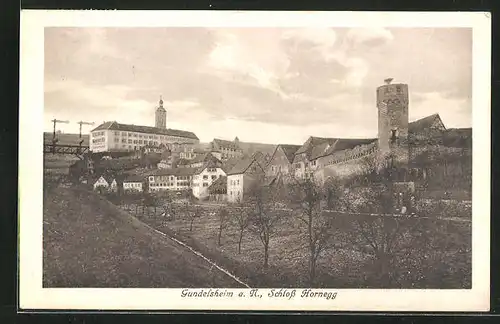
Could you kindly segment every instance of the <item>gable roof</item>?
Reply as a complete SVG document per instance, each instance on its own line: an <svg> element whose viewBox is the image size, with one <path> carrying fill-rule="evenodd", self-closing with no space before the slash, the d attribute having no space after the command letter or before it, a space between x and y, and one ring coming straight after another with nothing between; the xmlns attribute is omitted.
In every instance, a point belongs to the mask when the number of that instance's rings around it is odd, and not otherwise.
<svg viewBox="0 0 500 324"><path fill-rule="evenodd" d="M281 148L287 159L290 163L293 163L293 161L295 154L301 147L300 145L280 144L279 144L277 148Z"/></svg>
<svg viewBox="0 0 500 324"><path fill-rule="evenodd" d="M262 166L266 165L267 164L266 157L262 152L258 151L256 151L256 152L252 154L251 158L255 160Z"/></svg>
<svg viewBox="0 0 500 324"><path fill-rule="evenodd" d="M242 159L238 157L234 157L224 161L223 164L222 169L226 174Z"/></svg>
<svg viewBox="0 0 500 324"><path fill-rule="evenodd" d="M167 169L160 169L150 175L157 176L171 175L176 176L192 176L196 172L196 168L171 168Z"/></svg>
<svg viewBox="0 0 500 324"><path fill-rule="evenodd" d="M296 154L300 154L305 153L309 156L311 154L312 148L323 143L330 143L330 144L336 141L338 139L334 138L330 138L314 137L312 136L308 138L308 140L294 153Z"/></svg>
<svg viewBox="0 0 500 324"><path fill-rule="evenodd" d="M113 182L114 178L115 177L110 174L102 174L92 177L92 183L94 184L102 177L107 183L109 186Z"/></svg>
<svg viewBox="0 0 500 324"><path fill-rule="evenodd" d="M354 138L350 139L342 138L310 138L297 152L296 154L307 153L309 160L314 160L318 158L332 154L339 151L352 149L357 146L370 144L375 142L378 140L375 138L361 139Z"/></svg>
<svg viewBox="0 0 500 324"><path fill-rule="evenodd" d="M195 174L199 174L200 173L207 168L221 168L224 172L222 161L221 161L212 155L210 154L209 153L210 157L205 161L204 165L196 169Z"/></svg>
<svg viewBox="0 0 500 324"><path fill-rule="evenodd" d="M234 142L226 140L218 139L214 138L213 141L213 143L218 145L218 146L230 148L237 150L241 150L241 149L238 144L237 144Z"/></svg>
<svg viewBox="0 0 500 324"><path fill-rule="evenodd" d="M126 182L143 182L145 180L145 176L143 175L134 174L129 176L123 180L124 184Z"/></svg>
<svg viewBox="0 0 500 324"><path fill-rule="evenodd" d="M106 122L98 126L91 131L92 132L100 130L107 130L126 131L150 134L155 134L172 136L188 138L192 139L199 140L197 136L194 133L187 131L172 129L166 129L148 126L143 126L127 124L121 124L114 121L112 122Z"/></svg>
<svg viewBox="0 0 500 324"><path fill-rule="evenodd" d="M433 124L436 120L437 119L439 123L441 123L445 129L444 124L441 119L439 115L439 114L436 113L431 115L417 120L409 123L408 127L408 131L411 133L417 133L425 130L432 127Z"/></svg>
<svg viewBox="0 0 500 324"><path fill-rule="evenodd" d="M246 157L242 159L227 173L228 177L230 175L242 174L246 172L254 162L263 172L263 169L261 165L255 159Z"/></svg>

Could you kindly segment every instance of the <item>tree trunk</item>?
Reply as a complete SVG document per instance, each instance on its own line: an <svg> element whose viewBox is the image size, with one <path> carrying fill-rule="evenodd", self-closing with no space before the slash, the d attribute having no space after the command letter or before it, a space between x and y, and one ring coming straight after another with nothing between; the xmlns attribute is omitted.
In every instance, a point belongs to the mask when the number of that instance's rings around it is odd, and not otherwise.
<svg viewBox="0 0 500 324"><path fill-rule="evenodd" d="M195 218L192 218L190 224L190 232L192 232L193 225L194 219Z"/></svg>
<svg viewBox="0 0 500 324"><path fill-rule="evenodd" d="M310 267L309 272L310 278L310 282L311 288L313 285L315 280L316 272L316 261L314 256L314 252L311 251L310 261L309 264Z"/></svg>
<svg viewBox="0 0 500 324"><path fill-rule="evenodd" d="M222 230L222 226L219 227L218 240L218 245L221 246L221 240Z"/></svg>
<svg viewBox="0 0 500 324"><path fill-rule="evenodd" d="M263 264L264 269L268 269L269 250L269 244L268 239L267 241L264 245L264 266Z"/></svg>
<svg viewBox="0 0 500 324"><path fill-rule="evenodd" d="M238 244L238 253L241 253L241 245L244 232L243 230L240 230L240 232Z"/></svg>

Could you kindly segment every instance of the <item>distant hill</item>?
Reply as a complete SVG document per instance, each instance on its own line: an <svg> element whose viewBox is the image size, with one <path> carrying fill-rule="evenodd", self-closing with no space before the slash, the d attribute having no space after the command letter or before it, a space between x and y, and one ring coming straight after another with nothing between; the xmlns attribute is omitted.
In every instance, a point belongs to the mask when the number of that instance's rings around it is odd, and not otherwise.
<svg viewBox="0 0 500 324"><path fill-rule="evenodd" d="M258 151L264 154L265 155L266 153L270 155L272 155L276 147L276 145L272 144L256 143L248 142L240 142L239 144L243 151L245 153L248 155L252 155L256 152Z"/></svg>
<svg viewBox="0 0 500 324"><path fill-rule="evenodd" d="M264 154L269 153L267 154L272 155L277 145L273 144L256 143L250 142L241 142L240 140L239 145L240 147L243 151L243 153L249 156L253 155L255 152L259 151L263 153ZM210 143L200 143L197 147L204 149L209 149L210 145Z"/></svg>
<svg viewBox="0 0 500 324"><path fill-rule="evenodd" d="M58 140L58 144L65 145L78 145L81 139L79 138L79 134L76 134L56 133L56 137ZM44 143L52 143L53 135L53 133L48 132L44 132ZM89 135L82 134L82 138L84 141L81 145L88 146L89 144Z"/></svg>

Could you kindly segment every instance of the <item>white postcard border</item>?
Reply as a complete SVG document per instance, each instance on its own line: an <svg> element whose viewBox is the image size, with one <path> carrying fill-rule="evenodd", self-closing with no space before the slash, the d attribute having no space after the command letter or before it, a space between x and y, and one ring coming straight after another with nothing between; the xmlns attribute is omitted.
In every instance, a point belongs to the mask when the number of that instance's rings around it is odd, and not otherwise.
<svg viewBox="0 0 500 324"><path fill-rule="evenodd" d="M474 12L419 13L411 12L249 12L205 11L65 11L25 10L21 12L20 85L19 182L19 309L141 310L244 310L341 311L489 311L490 267L490 133L491 17L490 13ZM328 289L337 293L336 299L267 298L268 289L261 289L262 298L181 298L181 289L124 289L42 288L43 161L42 146L43 141L44 27L88 27L92 26L107 27L115 26L176 27L307 27L473 27L473 147L472 290ZM244 289L229 289L237 296L239 292L249 293ZM302 289L296 289L299 296Z"/></svg>

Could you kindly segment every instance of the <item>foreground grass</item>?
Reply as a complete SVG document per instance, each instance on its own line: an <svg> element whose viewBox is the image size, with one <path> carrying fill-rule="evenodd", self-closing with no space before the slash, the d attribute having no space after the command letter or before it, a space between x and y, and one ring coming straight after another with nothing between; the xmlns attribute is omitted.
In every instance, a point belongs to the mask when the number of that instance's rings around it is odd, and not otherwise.
<svg viewBox="0 0 500 324"><path fill-rule="evenodd" d="M136 219L99 196L80 189L51 188L47 190L44 201L43 268L43 287L140 287L144 288L163 287L171 288L188 287L240 287L238 283L218 270L212 268L210 264L186 250L185 248L153 231Z"/></svg>

